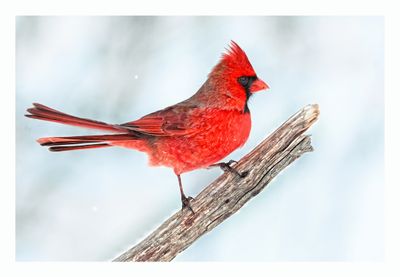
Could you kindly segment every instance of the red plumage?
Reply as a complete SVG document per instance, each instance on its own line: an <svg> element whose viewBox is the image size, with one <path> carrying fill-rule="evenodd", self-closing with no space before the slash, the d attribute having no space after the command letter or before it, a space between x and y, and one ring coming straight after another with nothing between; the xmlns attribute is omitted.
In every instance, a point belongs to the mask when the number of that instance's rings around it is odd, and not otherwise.
<svg viewBox="0 0 400 277"><path fill-rule="evenodd" d="M220 61L209 74L208 78L198 91L190 98L177 104L147 115L137 120L121 124L108 124L103 122L72 116L39 104L32 104L35 106L27 110L30 114L26 115L27 117L92 129L107 131L113 134L64 137L49 137L37 139L42 146L50 146L50 151L63 151L118 146L138 150L148 154L151 165L171 167L178 177L181 190L181 197L183 206L190 206L189 201L183 193L180 180L180 174L196 169L208 167L219 161L246 142L251 128L251 119L247 101L252 94L268 87L256 74L245 53L236 43L232 41L230 48L222 57Z"/></svg>

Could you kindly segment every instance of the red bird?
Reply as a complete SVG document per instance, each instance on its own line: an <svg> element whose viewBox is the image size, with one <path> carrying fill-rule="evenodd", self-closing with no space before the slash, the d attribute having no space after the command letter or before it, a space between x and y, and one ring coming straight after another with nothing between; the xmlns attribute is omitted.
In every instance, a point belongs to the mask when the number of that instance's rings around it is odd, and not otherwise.
<svg viewBox="0 0 400 277"><path fill-rule="evenodd" d="M223 54L220 61L210 72L206 81L195 94L188 99L174 105L147 115L137 120L121 124L109 124L102 122L73 116L36 103L28 111L27 117L92 129L107 131L115 134L60 137L47 137L36 140L43 146L50 146L49 151L63 151L99 148L115 146L138 150L147 153L151 165L172 167L178 178L182 204L182 208L187 207L193 212L190 203L191 198L184 195L180 175L191 170L213 166L219 166L223 169L238 173L231 166L232 160L228 163L216 163L241 146L248 140L251 127L251 120L248 101L252 94L258 91L269 88L265 82L258 78L244 51L232 40L229 50Z"/></svg>

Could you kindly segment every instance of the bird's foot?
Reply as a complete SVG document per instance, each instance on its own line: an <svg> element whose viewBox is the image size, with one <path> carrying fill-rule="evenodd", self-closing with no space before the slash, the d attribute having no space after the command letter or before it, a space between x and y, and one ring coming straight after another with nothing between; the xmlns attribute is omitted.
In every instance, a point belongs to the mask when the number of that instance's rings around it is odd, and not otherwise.
<svg viewBox="0 0 400 277"><path fill-rule="evenodd" d="M217 166L221 168L224 172L231 172L235 174L241 178L243 178L247 176L249 172L248 171L240 172L236 170L236 169L232 167L232 165L237 163L237 161L233 160L228 161L230 162L222 162L210 165L210 167L213 166Z"/></svg>
<svg viewBox="0 0 400 277"><path fill-rule="evenodd" d="M191 206L190 201L194 199L193 198L189 196L190 197L187 197L183 195L181 196L182 208L182 212L186 207L193 213L191 214L195 214L194 211Z"/></svg>

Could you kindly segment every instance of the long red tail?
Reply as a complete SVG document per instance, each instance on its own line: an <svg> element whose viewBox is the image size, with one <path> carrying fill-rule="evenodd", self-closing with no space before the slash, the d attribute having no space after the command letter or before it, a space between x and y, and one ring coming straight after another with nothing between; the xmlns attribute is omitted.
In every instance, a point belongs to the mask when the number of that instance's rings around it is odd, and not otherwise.
<svg viewBox="0 0 400 277"><path fill-rule="evenodd" d="M44 105L36 103L32 103L34 107L27 110L30 114L25 115L26 117L54 122L81 127L92 129L103 130L114 132L118 132L120 133L125 131L120 127L121 126L108 124L103 122L84 118L76 117L56 110L48 107Z"/></svg>
<svg viewBox="0 0 400 277"><path fill-rule="evenodd" d="M57 137L49 137L41 138L37 140L42 146L50 146L49 149L51 151L62 151L75 150L88 149L108 147L113 146L107 142L126 141L131 141L137 139L134 135L130 134L113 134L111 135L95 135L79 136Z"/></svg>
<svg viewBox="0 0 400 277"><path fill-rule="evenodd" d="M100 135L77 136L63 137L49 137L41 138L37 140L42 146L50 146L49 151L64 151L86 149L100 148L114 146L107 142L118 141L123 141L136 140L138 136L118 125L113 125L102 122L89 119L81 118L66 114L43 105L42 104L34 103L34 107L27 110L30 114L24 115L30 118L43 120L92 129L103 130L114 132L118 132L120 134Z"/></svg>
<svg viewBox="0 0 400 277"><path fill-rule="evenodd" d="M55 146L49 147L49 150L53 152L57 152L75 150L83 150L90 149L107 147L111 147L112 145L105 143L100 143L98 144L89 144L73 146Z"/></svg>

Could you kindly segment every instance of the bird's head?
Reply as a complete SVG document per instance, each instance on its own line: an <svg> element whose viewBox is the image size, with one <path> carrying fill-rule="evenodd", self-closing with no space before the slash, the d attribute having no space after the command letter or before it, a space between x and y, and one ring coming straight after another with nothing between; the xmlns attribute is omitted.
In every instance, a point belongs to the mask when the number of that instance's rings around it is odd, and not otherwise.
<svg viewBox="0 0 400 277"><path fill-rule="evenodd" d="M258 77L253 68L247 57L246 53L240 48L238 44L232 41L226 53L223 54L221 59L219 63L215 66L209 75L209 77L213 77L217 79L223 80L229 92L235 91L239 91L244 92L247 99L254 93L269 88L269 86L262 80Z"/></svg>

